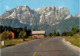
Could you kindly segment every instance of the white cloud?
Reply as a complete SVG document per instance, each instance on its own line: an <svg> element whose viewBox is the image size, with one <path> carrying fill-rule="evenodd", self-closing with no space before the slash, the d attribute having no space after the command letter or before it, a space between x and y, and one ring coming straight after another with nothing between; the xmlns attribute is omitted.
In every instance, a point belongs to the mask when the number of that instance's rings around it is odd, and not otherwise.
<svg viewBox="0 0 80 56"><path fill-rule="evenodd" d="M7 10L11 9L9 7L9 6L6 5L5 8Z"/></svg>

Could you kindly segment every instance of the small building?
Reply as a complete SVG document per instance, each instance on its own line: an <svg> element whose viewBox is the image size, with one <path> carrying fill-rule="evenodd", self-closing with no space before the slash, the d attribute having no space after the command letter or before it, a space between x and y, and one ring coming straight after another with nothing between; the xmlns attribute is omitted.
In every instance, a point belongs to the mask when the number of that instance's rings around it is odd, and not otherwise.
<svg viewBox="0 0 80 56"><path fill-rule="evenodd" d="M32 38L43 38L44 37L46 32L44 31L32 31Z"/></svg>

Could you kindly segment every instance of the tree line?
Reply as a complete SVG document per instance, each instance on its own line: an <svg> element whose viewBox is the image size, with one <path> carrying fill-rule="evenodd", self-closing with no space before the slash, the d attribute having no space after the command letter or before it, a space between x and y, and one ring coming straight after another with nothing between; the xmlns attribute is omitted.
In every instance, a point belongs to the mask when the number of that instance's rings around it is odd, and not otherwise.
<svg viewBox="0 0 80 56"><path fill-rule="evenodd" d="M53 33L49 33L48 36L73 36L75 34L80 32L80 28L79 30L76 26L74 26L72 27L70 32L68 32L65 30L61 33L60 33L55 30L54 29Z"/></svg>
<svg viewBox="0 0 80 56"><path fill-rule="evenodd" d="M0 34L3 33L3 36L5 36L3 37L4 39L7 38L7 35L10 35L6 33L6 31L13 32L15 34L15 38L28 38L27 36L30 36L31 35L31 30L30 29L27 29L27 27L26 26L24 28L14 28L9 26L0 26ZM3 32L4 32L4 33ZM4 37L5 37L5 38Z"/></svg>
<svg viewBox="0 0 80 56"><path fill-rule="evenodd" d="M28 38L28 36L31 36L31 30L29 28L28 30L26 26L23 28L15 28L7 26L0 26L0 35L2 33L4 34L0 37L2 40L6 40L6 39L11 37L11 33L12 31L15 35L14 39L15 38L22 38L24 41L24 38ZM76 26L74 26L72 27L70 32L68 32L65 30L61 33L60 33L55 30L54 29L53 33L49 33L48 36L72 36L77 33L80 32L80 28L79 30ZM9 33L6 33L6 31L9 31Z"/></svg>

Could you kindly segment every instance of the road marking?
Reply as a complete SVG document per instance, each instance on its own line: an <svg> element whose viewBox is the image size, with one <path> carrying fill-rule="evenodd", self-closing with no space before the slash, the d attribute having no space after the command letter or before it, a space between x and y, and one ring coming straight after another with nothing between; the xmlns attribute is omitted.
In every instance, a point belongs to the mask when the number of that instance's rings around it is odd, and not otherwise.
<svg viewBox="0 0 80 56"><path fill-rule="evenodd" d="M36 50L33 55L34 56L36 56L37 52ZM39 46L42 46L41 42Z"/></svg>
<svg viewBox="0 0 80 56"><path fill-rule="evenodd" d="M33 55L34 56L35 56L37 52L35 51Z"/></svg>

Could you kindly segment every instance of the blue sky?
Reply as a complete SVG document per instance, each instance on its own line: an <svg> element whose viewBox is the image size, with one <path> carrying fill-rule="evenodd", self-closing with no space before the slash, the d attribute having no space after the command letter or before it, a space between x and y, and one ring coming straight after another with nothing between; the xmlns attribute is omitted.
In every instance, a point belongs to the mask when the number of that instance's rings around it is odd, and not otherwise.
<svg viewBox="0 0 80 56"><path fill-rule="evenodd" d="M0 15L2 15L5 11L10 10L17 7L18 6L22 6L26 5L30 7L32 9L42 8L44 6L51 6L64 7L68 8L68 9L70 12L70 14L74 15L78 13L80 13L79 10L79 0L0 0Z"/></svg>

